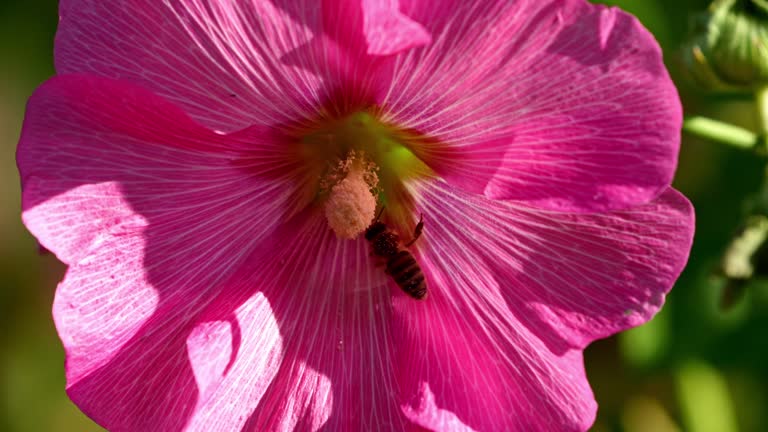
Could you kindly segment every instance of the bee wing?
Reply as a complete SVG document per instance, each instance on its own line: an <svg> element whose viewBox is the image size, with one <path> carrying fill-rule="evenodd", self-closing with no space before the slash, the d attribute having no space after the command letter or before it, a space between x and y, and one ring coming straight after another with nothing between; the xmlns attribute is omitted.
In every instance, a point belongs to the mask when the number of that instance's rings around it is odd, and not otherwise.
<svg viewBox="0 0 768 432"><path fill-rule="evenodd" d="M370 243L362 238L359 238L355 240L346 242L347 253L340 254L344 262L340 263L339 267L343 273L336 278L343 286L343 291L353 295L363 295L369 292L381 292L387 289L387 279L390 279L385 272L386 260L371 253Z"/></svg>

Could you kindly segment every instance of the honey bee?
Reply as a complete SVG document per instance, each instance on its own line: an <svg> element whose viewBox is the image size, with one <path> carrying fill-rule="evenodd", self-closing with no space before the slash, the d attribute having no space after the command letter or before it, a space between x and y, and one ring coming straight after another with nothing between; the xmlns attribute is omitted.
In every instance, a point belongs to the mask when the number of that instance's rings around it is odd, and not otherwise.
<svg viewBox="0 0 768 432"><path fill-rule="evenodd" d="M421 235L423 228L423 214L415 228L412 240L402 247L399 236L396 232L388 228L386 224L380 221L379 218L384 208L381 209L375 220L366 230L364 236L371 244L372 253L377 256L386 259L386 265L385 272L390 275L400 288L407 294L417 300L424 300L428 295L426 280L417 261L407 248L413 244Z"/></svg>

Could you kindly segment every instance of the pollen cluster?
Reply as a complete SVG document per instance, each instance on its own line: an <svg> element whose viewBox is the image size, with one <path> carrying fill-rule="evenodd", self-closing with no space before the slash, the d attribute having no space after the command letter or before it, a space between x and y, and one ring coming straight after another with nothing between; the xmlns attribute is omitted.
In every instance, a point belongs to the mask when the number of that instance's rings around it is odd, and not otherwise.
<svg viewBox="0 0 768 432"><path fill-rule="evenodd" d="M328 195L324 208L327 222L338 238L353 239L360 235L370 224L374 217L377 204L376 189L378 184L377 167L372 162L368 162L363 156L352 151L345 160L340 162L329 173L323 183Z"/></svg>

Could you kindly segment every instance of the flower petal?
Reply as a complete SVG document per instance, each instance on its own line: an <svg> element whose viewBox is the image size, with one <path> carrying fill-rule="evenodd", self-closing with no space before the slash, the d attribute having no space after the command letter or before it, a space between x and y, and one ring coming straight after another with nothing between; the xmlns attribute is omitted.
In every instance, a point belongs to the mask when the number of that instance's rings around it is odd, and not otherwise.
<svg viewBox="0 0 768 432"><path fill-rule="evenodd" d="M192 416L187 425L187 430L203 432L217 430L243 430L251 413L259 403L275 378L284 355L280 332L272 310L262 293L256 293L240 306L225 320L203 322L188 336L187 345L191 367L195 372L200 398ZM221 305L212 309L215 314L230 310L231 305Z"/></svg>
<svg viewBox="0 0 768 432"><path fill-rule="evenodd" d="M323 2L324 13L326 30L335 34L335 38L355 50L360 50L372 55L391 55L415 47L430 43L431 39L429 33L419 24L400 13L400 0L338 0ZM354 44L356 40L365 41L364 46L360 43Z"/></svg>
<svg viewBox="0 0 768 432"><path fill-rule="evenodd" d="M237 430L263 395L275 374L281 350L280 335L268 304L259 294L239 305L227 304L224 300L234 296L221 296L214 304L212 296L174 295L189 288L205 290L209 287L196 281L209 279L202 274L191 273L186 269L167 268L162 281L148 271L142 232L116 232L95 244L92 253L70 268L65 279L59 286L54 304L54 318L67 355L67 392L74 402L95 421L110 430L214 430Z"/></svg>
<svg viewBox="0 0 768 432"><path fill-rule="evenodd" d="M672 286L687 262L694 230L694 215L692 206L682 194L670 188L652 202L629 210L590 215L544 211L511 202L499 202L461 192L442 183L419 192L424 198L420 209L424 214L430 253L448 255L458 269L472 268L471 262L488 264L487 270L499 284L507 303L524 310L526 318L538 317L530 327L546 330L542 333L561 338L569 347L583 348L591 341L640 324L651 318L663 303L665 294Z"/></svg>
<svg viewBox="0 0 768 432"><path fill-rule="evenodd" d="M58 73L89 73L132 81L148 88L176 103L196 120L216 130L231 132L253 124L274 125L311 117L316 114L318 106L336 97L341 87L345 90L344 101L372 103L373 94L381 83L373 77L377 56L397 53L430 42L429 33L420 25L401 13L397 0L338 0L318 2L314 0L228 1L224 0L163 2L144 0L109 2L94 0L64 0L60 2L61 19L56 40L56 65Z"/></svg>
<svg viewBox="0 0 768 432"><path fill-rule="evenodd" d="M402 4L402 12L423 24L433 34L433 44L398 55L387 99L383 101L389 121L438 140L423 146L434 168L453 184L494 199L525 200L538 207L568 211L599 211L625 208L651 200L669 186L676 164L681 123L681 108L677 93L662 63L662 54L656 42L635 18L619 10L589 4L582 0L552 1L509 1L456 2L451 6L424 0L411 0Z"/></svg>
<svg viewBox="0 0 768 432"><path fill-rule="evenodd" d="M441 184L414 187L426 225L417 256L430 282L430 298L424 303L403 301L394 303L396 328L394 339L402 343L397 362L410 365L400 370L399 384L404 394L413 400L404 406L411 419L425 427L438 431L442 424L459 422L475 430L586 430L593 420L596 408L583 369L581 350L593 340L647 321L657 310L685 264L692 240L693 214L689 202L671 188L653 202L631 210L600 215L590 215L546 212L509 202L494 201Z"/></svg>
<svg viewBox="0 0 768 432"><path fill-rule="evenodd" d="M30 100L17 154L23 183L24 222L41 243L71 266L58 290L53 313L67 356L68 391L73 400L97 422L113 430L177 430L192 420L204 425L211 418L207 411L228 412L213 395L225 388L210 377L223 374L213 348L228 344L220 339L199 337L205 322L229 321L231 338L250 342L233 355L239 360L228 367L230 371L247 370L244 376L260 377L252 386L226 390L255 406L268 385L279 340L277 329L270 334L267 319L272 315L263 299L249 305L242 296L224 295L222 285L262 240L295 209L301 181L283 156L284 146L263 131L253 129L222 136L193 123L180 109L148 91L123 82L89 76L68 75L54 78L39 88Z"/></svg>
<svg viewBox="0 0 768 432"><path fill-rule="evenodd" d="M383 269L377 268L370 255L369 246L364 239L340 240L330 230L321 211L312 211L297 217L294 226L285 227L285 235L275 236L273 248L267 248L266 256L253 259L251 282L244 278L245 282L257 285L270 301L286 347L285 359L273 383L249 421L247 430L315 430L350 431L383 429L388 430L404 430L409 423L399 408L398 390L395 384L394 342L391 337L391 295Z"/></svg>
<svg viewBox="0 0 768 432"><path fill-rule="evenodd" d="M365 13L365 32L368 43L368 54L383 55L391 55L412 48L430 43L431 38L428 32L418 23L399 12L399 0L363 0L363 9Z"/></svg>
<svg viewBox="0 0 768 432"><path fill-rule="evenodd" d="M185 256L189 263L222 261L222 246L229 252L255 243L294 207L301 180L296 177L297 162L288 162L285 147L265 130L252 129L226 136L217 134L196 124L175 106L147 91L126 83L97 77L69 75L56 77L41 86L30 99L17 155L23 186L23 217L27 226L43 245L67 263L78 262L99 233L107 233L137 214L148 221L151 238ZM260 172L283 172L282 177L255 176ZM247 226L248 236L238 235Z"/></svg>
<svg viewBox="0 0 768 432"><path fill-rule="evenodd" d="M313 67L302 68L282 62L280 58L312 39L322 27L322 12L309 2L300 3L277 1L194 1L160 2L153 0L106 2L98 0L63 0L60 4L61 19L56 39L56 68L59 73L87 73L128 80L146 87L176 103L198 122L216 130L231 132L254 124L271 125L293 121L313 113L325 87L317 73L324 70L321 58L304 58L303 63L312 63Z"/></svg>

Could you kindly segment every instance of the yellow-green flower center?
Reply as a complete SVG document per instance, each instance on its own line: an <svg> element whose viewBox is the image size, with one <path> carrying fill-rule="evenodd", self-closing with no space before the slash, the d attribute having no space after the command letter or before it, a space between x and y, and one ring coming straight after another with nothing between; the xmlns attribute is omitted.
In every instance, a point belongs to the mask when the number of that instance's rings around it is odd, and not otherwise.
<svg viewBox="0 0 768 432"><path fill-rule="evenodd" d="M317 179L316 201L323 206L329 225L340 238L355 238L371 223L377 206L385 206L389 221L396 225L407 224L410 219L408 212L412 210L412 198L404 186L407 182L431 176L432 172L417 154L419 135L382 123L375 114L365 111L359 111L343 117L322 120L303 130L299 137L300 156Z"/></svg>

